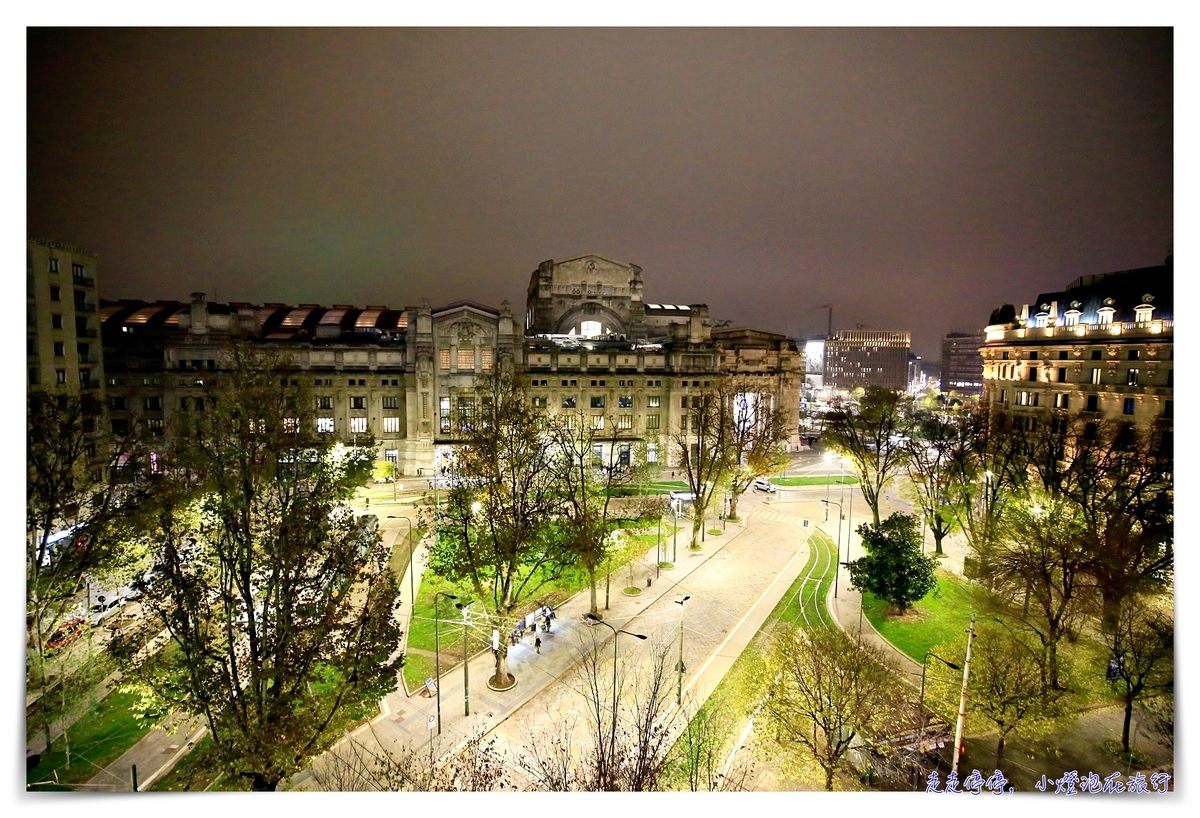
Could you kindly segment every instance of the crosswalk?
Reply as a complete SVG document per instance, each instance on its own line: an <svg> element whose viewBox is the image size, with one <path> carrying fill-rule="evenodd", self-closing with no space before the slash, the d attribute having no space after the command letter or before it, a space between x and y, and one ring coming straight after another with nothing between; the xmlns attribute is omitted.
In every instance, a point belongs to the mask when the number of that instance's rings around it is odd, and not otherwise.
<svg viewBox="0 0 1200 818"><path fill-rule="evenodd" d="M794 525L798 527L804 527L804 522L805 518L799 515L783 513L768 510L761 508L750 511L745 515L747 519L761 520ZM814 521L809 518L809 525L810 529L814 525Z"/></svg>

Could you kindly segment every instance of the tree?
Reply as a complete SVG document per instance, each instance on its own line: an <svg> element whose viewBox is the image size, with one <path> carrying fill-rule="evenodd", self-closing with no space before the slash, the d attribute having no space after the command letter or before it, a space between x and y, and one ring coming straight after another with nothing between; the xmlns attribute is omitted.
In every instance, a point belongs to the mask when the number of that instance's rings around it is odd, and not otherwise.
<svg viewBox="0 0 1200 818"><path fill-rule="evenodd" d="M1035 634L1042 644L1044 655L1045 687L1061 690L1058 644L1073 626L1091 589L1088 574L1093 554L1086 540L1086 530L1077 508L1066 500L1035 496L1013 503L995 549L992 565L994 570L992 591L1013 619Z"/></svg>
<svg viewBox="0 0 1200 818"><path fill-rule="evenodd" d="M1162 695L1173 690L1174 630L1172 612L1162 610L1146 599L1134 596L1126 598L1118 615L1115 629L1106 635L1111 657L1111 667L1116 676L1112 685L1125 703L1122 736L1122 750L1129 753L1130 728L1134 702L1144 696Z"/></svg>
<svg viewBox="0 0 1200 818"><path fill-rule="evenodd" d="M847 457L858 476L863 497L872 511L874 524L880 525L879 498L887 484L903 470L908 451L905 442L908 424L904 416L899 393L880 387L873 386L866 388L856 412L851 408L840 407L826 416L825 433L829 447Z"/></svg>
<svg viewBox="0 0 1200 818"><path fill-rule="evenodd" d="M904 611L912 604L922 599L936 587L935 561L922 553L917 522L915 516L896 513L890 516L877 526L866 522L858 528L867 555L849 563L852 586L861 591L869 592Z"/></svg>
<svg viewBox="0 0 1200 818"><path fill-rule="evenodd" d="M939 413L925 413L914 423L913 434L906 443L907 453L905 466L912 485L914 498L935 540L935 554L943 554L942 543L945 537L952 532L956 524L955 516L950 512L950 479L947 473L959 437L957 420Z"/></svg>
<svg viewBox="0 0 1200 818"><path fill-rule="evenodd" d="M345 448L316 431L315 402L304 387L289 386L285 358L274 352L234 343L223 355L224 371L205 387L207 411L180 412L175 418L164 469L155 486L157 559L153 575L144 584L144 609L169 631L175 646L139 663L123 653L127 676L152 688L172 707L204 716L218 755L230 774L247 778L255 790L269 790L337 736L336 718L352 707L368 706L393 687L400 633L393 616L398 593L376 525L353 515L346 502L371 473L372 445L360 435L358 447Z"/></svg>
<svg viewBox="0 0 1200 818"><path fill-rule="evenodd" d="M871 645L857 646L839 631L829 628L783 635L773 652L773 663L779 670L768 690L763 709L778 731L781 741L800 742L825 772L825 790L832 791L834 776L859 733L883 733L894 716L894 706L898 699L897 684L882 653Z"/></svg>
<svg viewBox="0 0 1200 818"><path fill-rule="evenodd" d="M81 598L90 577L107 580L121 573L137 550L128 544L135 534L143 495L143 472L147 465L148 445L140 424L135 424L131 435L109 435L97 425L103 418L101 407L93 396L34 392L27 397L26 620L27 682L46 692L48 680L45 662L47 640L73 610L86 608L87 600ZM46 745L50 747L49 709L42 707ZM64 669L58 670L61 684Z"/></svg>
<svg viewBox="0 0 1200 818"><path fill-rule="evenodd" d="M733 421L734 407L729 380L720 379L697 394L682 397L685 411L681 413L679 426L671 437L693 499L691 503L693 512L691 547L699 548L706 513L718 485L729 472L733 459Z"/></svg>
<svg viewBox="0 0 1200 818"><path fill-rule="evenodd" d="M727 476L730 504L730 516L736 519L739 498L752 486L754 480L779 471L788 463L786 444L793 430L789 428L787 413L776 404L775 395L756 391L749 382L734 379L720 389L723 398L733 403L729 419L732 425L729 437L731 450Z"/></svg>
<svg viewBox="0 0 1200 818"><path fill-rule="evenodd" d="M671 754L671 761L674 779L690 792L739 791L749 771L740 762L725 773L722 768L727 752L727 735L735 725L728 705L711 698L703 707L695 708L691 717L680 731Z"/></svg>
<svg viewBox="0 0 1200 818"><path fill-rule="evenodd" d="M460 444L447 494L440 510L439 535L430 552L430 569L454 582L469 581L478 599L487 607L494 629L508 633L516 607L558 576L571 559L569 549L555 537L554 521L563 504L553 465L548 416L534 408L528 392L506 368L476 380L479 406L465 412L472 403L462 402L456 422ZM495 688L506 689L516 683L507 666L508 643L502 639L496 654L495 672L489 683Z"/></svg>
<svg viewBox="0 0 1200 818"><path fill-rule="evenodd" d="M601 415L588 415L581 410L561 414L552 418L548 426L549 443L552 447L550 467L562 498L558 528L567 548L588 574L590 594L590 612L598 615L597 583L599 570L611 554L613 541L610 536L619 520L624 519L621 506L613 504L615 490L634 482L636 473L646 468L635 461L632 432L621 429L615 418Z"/></svg>

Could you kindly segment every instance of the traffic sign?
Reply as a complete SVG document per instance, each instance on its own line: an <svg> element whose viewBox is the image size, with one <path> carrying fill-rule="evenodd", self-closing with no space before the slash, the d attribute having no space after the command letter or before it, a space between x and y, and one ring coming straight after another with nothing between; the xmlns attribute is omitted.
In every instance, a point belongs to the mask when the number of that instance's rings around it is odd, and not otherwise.
<svg viewBox="0 0 1200 818"><path fill-rule="evenodd" d="M437 722L436 715L429 715L427 718L427 723L428 729L432 732L436 730L436 724Z"/></svg>

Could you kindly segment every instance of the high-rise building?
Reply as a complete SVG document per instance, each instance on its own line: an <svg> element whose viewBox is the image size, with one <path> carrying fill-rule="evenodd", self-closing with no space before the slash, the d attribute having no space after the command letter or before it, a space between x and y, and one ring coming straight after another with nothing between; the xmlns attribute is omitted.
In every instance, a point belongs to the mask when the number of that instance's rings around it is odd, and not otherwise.
<svg viewBox="0 0 1200 818"><path fill-rule="evenodd" d="M909 385L909 366L910 336L909 332L853 330L834 332L824 343L824 385L829 388L844 391L871 386L878 386L903 392Z"/></svg>
<svg viewBox="0 0 1200 818"><path fill-rule="evenodd" d="M941 391L946 392L955 392L966 395L978 395L983 393L983 359L979 352L985 341L985 335L981 333L951 332L943 337L941 363Z"/></svg>
<svg viewBox="0 0 1200 818"><path fill-rule="evenodd" d="M66 244L39 238L28 238L27 243L27 387L29 391L62 391L73 394L86 393L103 400L103 360L97 320L97 293L96 278L99 259L95 253Z"/></svg>
<svg viewBox="0 0 1200 818"><path fill-rule="evenodd" d="M1062 291L1039 294L1032 306L1026 303L1019 312L1009 305L993 312L982 349L985 401L1021 413L1041 406L1081 413L1086 417L1127 420L1142 426L1156 424L1169 430L1173 424L1173 260L1169 256L1164 265L1079 277Z"/></svg>

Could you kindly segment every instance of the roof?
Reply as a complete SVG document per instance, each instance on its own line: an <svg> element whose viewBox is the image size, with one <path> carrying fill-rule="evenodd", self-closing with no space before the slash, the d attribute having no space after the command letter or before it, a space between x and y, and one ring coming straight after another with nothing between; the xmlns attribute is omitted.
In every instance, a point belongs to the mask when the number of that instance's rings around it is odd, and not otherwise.
<svg viewBox="0 0 1200 818"><path fill-rule="evenodd" d="M1152 315L1155 319L1173 319L1173 265L1169 264L1081 277L1072 282L1064 291L1040 293L1030 307L1031 317L1048 310L1054 301L1060 316L1071 310L1078 310L1080 324L1099 324L1098 310L1111 307L1113 322L1135 322L1135 308L1141 305L1148 305L1154 308Z"/></svg>

